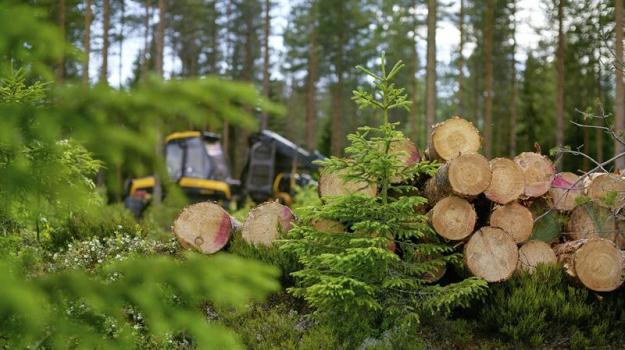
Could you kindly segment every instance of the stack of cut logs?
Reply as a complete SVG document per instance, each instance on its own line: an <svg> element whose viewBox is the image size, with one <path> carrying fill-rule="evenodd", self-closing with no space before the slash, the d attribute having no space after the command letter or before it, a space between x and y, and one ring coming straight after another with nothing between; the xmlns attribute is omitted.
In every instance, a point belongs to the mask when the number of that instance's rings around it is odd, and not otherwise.
<svg viewBox="0 0 625 350"><path fill-rule="evenodd" d="M539 264L561 264L569 275L591 290L598 291L611 291L622 285L625 279L625 243L625 223L614 212L625 204L625 179L618 174L598 173L580 176L569 172L557 173L549 157L533 152L524 152L511 159L503 158L487 159L477 151L481 148L479 131L469 122L457 116L433 126L430 143L425 153L427 159L443 162L436 175L416 185L429 201L428 208L416 208L416 212L426 213L435 232L446 240L464 243L465 264L471 273L490 282L502 281L511 277L515 271L532 271ZM271 245L281 232L289 230L295 217L289 208L276 202L267 202L253 209L242 226L217 204L207 202L191 205L183 210L173 224L173 232L183 246L208 254L215 253L224 247L235 230L241 229L242 238L252 244ZM344 181L341 172L322 172L319 182L319 197L355 194L374 197L379 190L372 184ZM421 158L415 144L406 139L390 147L407 166L418 162ZM311 223L319 231L340 233L347 230L341 223L321 219ZM430 279L434 281L444 275L444 269ZM395 250L394 242L389 242L389 249Z"/></svg>

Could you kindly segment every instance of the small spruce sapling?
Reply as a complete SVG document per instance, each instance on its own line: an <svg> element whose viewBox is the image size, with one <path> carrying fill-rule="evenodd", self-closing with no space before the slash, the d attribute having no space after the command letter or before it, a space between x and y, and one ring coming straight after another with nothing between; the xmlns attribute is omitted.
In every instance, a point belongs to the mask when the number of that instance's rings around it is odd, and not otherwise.
<svg viewBox="0 0 625 350"><path fill-rule="evenodd" d="M293 273L297 284L288 291L304 299L313 307L315 316L331 324L339 334L347 336L353 342L402 323L418 321L421 315L450 311L453 307L464 305L483 294L487 287L486 281L476 278L469 278L460 282L443 286L429 283L430 277L447 264L461 262L461 256L452 246L441 242L429 226L425 215L418 214L414 209L426 204L426 198L411 195L417 188L408 184L417 176L423 174L433 175L438 167L435 163L423 161L408 167L399 160L401 154L390 152L393 144L404 139L404 135L396 129L398 124L389 122L389 111L393 109L409 109L410 103L403 89L396 87L392 81L404 65L400 61L387 73L383 54L380 75L362 67L356 67L373 79L374 90L370 92L360 88L353 92L353 99L361 109L372 108L381 112L384 122L378 127L362 127L347 137L352 144L344 150L348 158L333 157L322 162L323 171L342 172L344 180L377 185L380 194L373 198L356 194L329 198L324 203L311 206L304 210L302 223L293 228L280 247L296 254L303 268ZM310 224L319 219L336 221L348 229L344 233L319 232ZM401 179L400 184L390 179Z"/></svg>

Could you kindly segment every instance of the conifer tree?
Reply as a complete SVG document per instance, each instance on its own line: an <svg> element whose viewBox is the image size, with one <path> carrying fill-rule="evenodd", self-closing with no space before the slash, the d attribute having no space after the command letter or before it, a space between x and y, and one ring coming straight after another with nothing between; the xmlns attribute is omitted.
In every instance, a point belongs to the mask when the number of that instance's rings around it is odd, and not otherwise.
<svg viewBox="0 0 625 350"><path fill-rule="evenodd" d="M426 161L407 167L400 163L398 154L389 152L395 142L402 140L405 136L397 129L398 123L389 123L389 110L410 108L411 104L403 89L395 87L393 80L404 65L400 61L387 72L383 55L381 73L375 73L362 67L357 68L373 79L375 88L370 92L361 88L353 92L353 99L361 109L370 108L382 113L382 124L378 127L362 127L347 137L352 144L344 150L349 158L334 157L322 162L323 171L344 173L344 180L378 186L379 196L367 197L357 194L327 198L323 204L309 207L304 210L302 223L290 231L288 238L282 242L282 248L295 254L304 268L293 273L297 284L288 291L296 296L303 297L313 308L316 316L331 323L341 335L346 335L353 342L371 334L374 329L381 331L417 320L423 312L445 312L458 305L463 305L486 290L486 282L473 277L447 286L428 284L433 274L448 263L457 263L462 259L452 246L440 242L427 223L427 216L415 213L415 209L427 203L424 197L407 195L415 190L414 186L397 184L393 180L401 179L404 184L421 174L434 174L438 165ZM344 233L321 232L312 225L318 220L331 220L347 228Z"/></svg>

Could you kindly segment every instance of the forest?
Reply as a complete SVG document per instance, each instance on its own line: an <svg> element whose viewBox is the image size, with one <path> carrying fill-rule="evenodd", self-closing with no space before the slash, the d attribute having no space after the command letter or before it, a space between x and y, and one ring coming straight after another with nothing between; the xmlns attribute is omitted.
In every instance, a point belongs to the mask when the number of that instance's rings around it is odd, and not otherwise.
<svg viewBox="0 0 625 350"><path fill-rule="evenodd" d="M624 348L625 315L625 102L622 0L36 0L0 2L0 269L0 348L7 349L424 349Z"/></svg>

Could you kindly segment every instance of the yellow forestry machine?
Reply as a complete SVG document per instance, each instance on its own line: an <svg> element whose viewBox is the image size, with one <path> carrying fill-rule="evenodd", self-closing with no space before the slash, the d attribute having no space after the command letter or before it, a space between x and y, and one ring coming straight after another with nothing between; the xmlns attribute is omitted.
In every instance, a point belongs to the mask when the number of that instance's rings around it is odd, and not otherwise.
<svg viewBox="0 0 625 350"><path fill-rule="evenodd" d="M232 178L227 158L223 150L219 135L210 132L190 131L175 132L166 137L165 156L168 174L171 180L181 188L191 203L208 200L219 201L226 209L235 204L239 207L247 197L258 203L274 198L288 205L292 203L295 187L315 183L311 175L319 168L312 162L326 158L316 151L310 153L277 133L267 130L250 135L248 140L249 148L246 163L239 180ZM155 176L130 179L126 183L124 205L139 217L152 200L155 184Z"/></svg>

